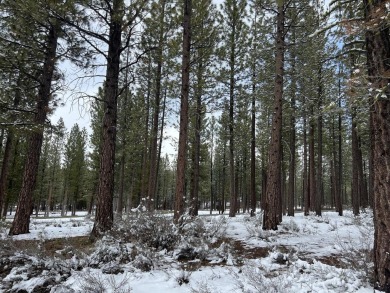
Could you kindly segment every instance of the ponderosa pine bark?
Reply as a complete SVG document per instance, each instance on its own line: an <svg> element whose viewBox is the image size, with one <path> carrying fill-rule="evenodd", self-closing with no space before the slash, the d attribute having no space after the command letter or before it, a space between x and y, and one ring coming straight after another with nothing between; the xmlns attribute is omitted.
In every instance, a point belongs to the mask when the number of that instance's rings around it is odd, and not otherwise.
<svg viewBox="0 0 390 293"><path fill-rule="evenodd" d="M29 233L29 227L31 210L33 202L33 192L35 188L43 138L44 124L46 120L49 107L49 103L51 99L51 84L55 67L58 38L58 27L55 21L50 24L46 44L45 58L39 83L39 87L36 104L36 111L33 122L35 126L28 138L28 144L27 157L25 163L21 189L19 194L17 207L14 219L10 228L9 235L15 235Z"/></svg>
<svg viewBox="0 0 390 293"><path fill-rule="evenodd" d="M251 139L250 162L250 214L252 217L255 216L256 208L256 148L256 61L254 61L252 69L252 90L251 113ZM256 21L257 13L257 9L255 9L254 31L254 35L257 36L257 25ZM257 48L255 40L254 45L253 51L256 52Z"/></svg>
<svg viewBox="0 0 390 293"><path fill-rule="evenodd" d="M374 239L374 274L377 288L386 292L390 292L390 261L389 257L390 245L390 182L389 178L390 162L390 63L390 31L387 19L389 12L387 7L388 1L384 0L363 0L364 5L366 32L366 43L368 76L373 92L377 96L373 97L372 120L373 143L374 199L374 224L375 228Z"/></svg>
<svg viewBox="0 0 390 293"><path fill-rule="evenodd" d="M202 103L202 91L203 79L202 75L203 69L203 63L200 59L197 68L197 87L195 95L196 97L195 123L194 132L194 140L192 152L192 170L191 179L190 200L191 204L190 213L191 216L198 216L199 197L200 163L201 131L203 114Z"/></svg>
<svg viewBox="0 0 390 293"><path fill-rule="evenodd" d="M178 222L184 211L185 185L186 162L188 129L188 112L189 104L188 102L190 86L190 58L191 36L191 26L192 4L192 0L184 0L183 39L182 49L181 88L181 96L180 119L179 142L178 148L177 169L174 211L174 221Z"/></svg>
<svg viewBox="0 0 390 293"><path fill-rule="evenodd" d="M303 189L304 209L304 215L308 217L310 210L310 196L308 172L307 151L307 124L306 113L304 113L303 122Z"/></svg>
<svg viewBox="0 0 390 293"><path fill-rule="evenodd" d="M323 163L322 165L323 157L322 159L323 153L323 125L322 102L323 96L322 73L322 64L319 64L318 75L317 95L318 97L318 112L319 110L317 121L317 162L316 185L316 193L315 210L317 216L321 216L321 210L323 199Z"/></svg>
<svg viewBox="0 0 390 293"><path fill-rule="evenodd" d="M111 229L113 224L113 206L115 157L116 141L117 113L117 102L119 90L119 79L121 47L123 0L114 0L112 4L108 42L106 77L104 85L104 112L102 128L102 135L99 177L99 185L98 189L95 222L90 235L96 236Z"/></svg>
<svg viewBox="0 0 390 293"><path fill-rule="evenodd" d="M7 137L4 150L0 179L0 220L1 222L4 202L6 197L9 174L11 165L11 161L13 160L13 154L15 142L15 130L10 127L7 132ZM21 89L20 91L21 80L19 76L16 84L14 101L13 102L13 107L16 108L19 106L21 98ZM12 114L10 119L16 119L16 114Z"/></svg>
<svg viewBox="0 0 390 293"><path fill-rule="evenodd" d="M290 152L289 169L289 173L287 193L287 216L294 216L295 189L296 160L296 117L295 119L296 111L296 98L297 84L295 76L296 76L296 57L295 50L292 50L291 55L291 70L292 74L291 81L291 98L290 105L291 109L290 120L290 129L289 146ZM295 43L296 37L295 33L295 29L293 27L292 34L292 42Z"/></svg>
<svg viewBox="0 0 390 293"><path fill-rule="evenodd" d="M199 187L200 165L200 144L201 146L200 135L201 128L202 112L201 97L198 92L196 99L195 127L195 131L193 148L192 152L192 168L193 168L191 177L190 202L191 202L190 213L191 216L198 216Z"/></svg>
<svg viewBox="0 0 390 293"><path fill-rule="evenodd" d="M284 66L284 57L285 43L284 45L285 30L284 26L285 20L285 4L283 0L278 2L277 24L276 35L275 71L274 92L274 106L272 122L272 129L270 146L268 156L268 164L267 179L264 209L263 230L277 230L277 226L281 220L279 216L279 210L281 195L282 180L281 171L282 147L281 141L282 137L282 110L283 88Z"/></svg>
<svg viewBox="0 0 390 293"><path fill-rule="evenodd" d="M256 204L257 200L256 193L256 154L255 156L256 148L256 100L255 96L256 84L253 80L252 93L251 118L251 142L250 165L251 170L250 181L250 215L254 217L256 210ZM255 66L253 72L253 76L255 79Z"/></svg>
<svg viewBox="0 0 390 293"><path fill-rule="evenodd" d="M7 136L3 157L1 172L0 179L0 220L2 219L1 215L2 215L4 199L6 198L6 193L8 182L8 177L10 168L10 164L12 160L13 149L15 137L15 134L13 130L9 129Z"/></svg>

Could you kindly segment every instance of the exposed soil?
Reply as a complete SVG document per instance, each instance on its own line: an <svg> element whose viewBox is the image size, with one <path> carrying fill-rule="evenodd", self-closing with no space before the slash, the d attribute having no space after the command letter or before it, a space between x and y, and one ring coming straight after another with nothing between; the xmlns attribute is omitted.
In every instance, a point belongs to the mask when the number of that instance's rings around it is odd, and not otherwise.
<svg viewBox="0 0 390 293"><path fill-rule="evenodd" d="M6 240L0 241L1 252L0 257L2 257L6 254L17 251L18 252L24 251L29 253L31 255L38 255L43 254L50 257L54 256L58 256L62 255L66 259L66 254L59 254L58 251L69 249L81 252L88 253L93 246L93 242L90 240L89 236L78 236L80 237L61 238L45 240L46 241L34 240Z"/></svg>

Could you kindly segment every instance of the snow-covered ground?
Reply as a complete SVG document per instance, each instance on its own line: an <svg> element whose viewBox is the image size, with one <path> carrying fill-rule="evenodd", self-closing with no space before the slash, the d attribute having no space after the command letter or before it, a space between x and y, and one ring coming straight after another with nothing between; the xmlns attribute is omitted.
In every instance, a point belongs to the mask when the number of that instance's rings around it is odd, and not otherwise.
<svg viewBox="0 0 390 293"><path fill-rule="evenodd" d="M284 217L278 231L262 231L261 226L261 213L252 218L247 215L239 215L233 219L223 215L210 215L205 210L198 219L185 221L179 229L172 225L169 214L150 217L145 214L131 217L118 225L114 232L91 244L87 237L94 223L83 214L73 217L32 218L30 234L8 237L7 232L7 223L0 224L0 258L0 292L51 292L55 293L78 292L194 292L306 292L350 292L371 293L375 291L369 283L372 271L371 253L373 242L373 225L372 212L363 213L356 218L347 210L342 218L334 212L324 212L322 218L311 215L307 217L298 212L295 217ZM50 252L42 248L50 238L64 244L61 248ZM35 250L24 248L29 242L37 246ZM72 247L72 239L81 238L76 247ZM43 288L47 291L37 291Z"/></svg>

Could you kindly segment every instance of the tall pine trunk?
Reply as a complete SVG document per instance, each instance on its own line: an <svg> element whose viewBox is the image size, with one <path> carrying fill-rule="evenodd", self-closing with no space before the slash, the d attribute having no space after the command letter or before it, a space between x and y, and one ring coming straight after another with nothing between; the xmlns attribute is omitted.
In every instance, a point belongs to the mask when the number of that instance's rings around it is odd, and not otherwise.
<svg viewBox="0 0 390 293"><path fill-rule="evenodd" d="M198 216L198 200L199 196L200 164L200 154L201 140L200 136L202 124L202 115L203 117L202 108L202 96L201 94L203 81L202 77L203 65L201 59L198 64L197 73L197 88L195 96L196 96L195 126L194 132L194 138L192 160L192 174L191 183L190 198L191 204L190 215L194 216Z"/></svg>
<svg viewBox="0 0 390 293"><path fill-rule="evenodd" d="M117 104L119 81L120 55L121 54L122 12L123 0L114 0L112 5L107 58L106 79L104 85L104 114L102 128L102 135L99 177L99 187L97 197L96 213L94 226L90 235L97 236L111 229L113 224L113 205L114 183L114 168L115 160L116 138L117 116Z"/></svg>
<svg viewBox="0 0 390 293"><path fill-rule="evenodd" d="M28 144L27 157L25 162L21 189L19 193L18 202L15 216L10 229L9 234L14 235L29 233L30 216L33 202L33 192L35 188L43 139L44 124L46 120L48 111L49 104L51 97L51 85L55 67L57 46L58 42L58 28L54 22L49 28L46 46L45 58L42 73L40 80L36 106L36 113L34 119L34 128L28 138Z"/></svg>
<svg viewBox="0 0 390 293"><path fill-rule="evenodd" d="M295 54L292 50L291 57L291 70L292 74L291 85L291 101L290 105L291 109L290 124L290 130L289 145L290 153L289 170L289 174L287 194L287 210L288 216L294 216L295 189L295 184L296 162L296 130L295 125L296 121L295 117L296 113L296 93L297 87L295 75L296 76L295 64L296 66ZM295 29L294 28L292 34L292 39L295 43Z"/></svg>
<svg viewBox="0 0 390 293"><path fill-rule="evenodd" d="M251 111L251 139L250 162L250 215L254 217L256 210L256 153L256 96L256 66L254 61L253 70L252 92Z"/></svg>
<svg viewBox="0 0 390 293"><path fill-rule="evenodd" d="M343 204L342 196L343 174L342 153L342 115L343 114L339 113L338 118L338 155L337 166L335 166L336 170L337 170L336 181L336 199L335 199L339 216L343 216L343 209L342 202ZM341 107L341 81L339 78L339 99L338 103L340 109Z"/></svg>
<svg viewBox="0 0 390 293"><path fill-rule="evenodd" d="M306 113L304 113L303 124L303 189L304 209L304 215L307 216L309 215L310 207L310 190L308 172L307 151L307 124Z"/></svg>
<svg viewBox="0 0 390 293"><path fill-rule="evenodd" d="M310 209L311 211L315 211L316 203L316 190L315 162L315 134L314 117L313 119L314 113L313 106L311 106L311 115L309 125L309 185Z"/></svg>
<svg viewBox="0 0 390 293"><path fill-rule="evenodd" d="M184 0L184 9L183 32L182 56L181 91L180 123L177 168L174 213L174 221L178 222L184 211L185 185L185 179L187 156L188 121L188 109L189 107L188 102L190 86L190 58L191 36L191 26L192 4L192 0Z"/></svg>
<svg viewBox="0 0 390 293"><path fill-rule="evenodd" d="M323 200L323 166L322 161L323 161L322 157L323 153L323 134L322 127L323 129L322 98L323 93L322 76L322 63L318 70L318 86L317 90L318 100L318 112L319 110L317 121L317 162L316 185L316 190L315 211L317 216L321 216L321 208Z"/></svg>
<svg viewBox="0 0 390 293"><path fill-rule="evenodd" d="M375 228L374 239L374 272L376 284L378 288L386 292L390 292L390 263L389 259L390 243L390 180L389 176L390 164L390 88L389 90L390 79L389 75L390 69L390 34L389 25L386 19L388 12L386 6L388 1L382 0L364 1L366 32L366 43L367 55L368 77L372 87L376 96L373 101L372 123L373 141L373 164L374 180L373 184L374 200L374 224Z"/></svg>
<svg viewBox="0 0 390 293"><path fill-rule="evenodd" d="M282 180L281 171L282 147L281 141L282 137L282 110L283 88L284 66L284 49L285 51L284 38L285 8L284 1L278 1L277 25L276 36L275 74L274 95L274 109L272 121L272 129L270 146L268 156L268 166L266 192L265 197L263 228L265 230L277 230L277 226L281 220L279 216L279 209L281 197Z"/></svg>
<svg viewBox="0 0 390 293"><path fill-rule="evenodd" d="M7 133L7 137L5 145L1 170L0 181L0 222L2 218L1 217L7 190L9 172L10 170L11 164L10 164L13 159L13 154L15 138L15 132L13 128L9 128ZM19 77L17 83L17 87L15 90L15 95L13 104L14 108L18 107L21 99L20 84L20 79ZM11 119L16 119L16 115L14 113L11 117ZM4 135L2 132L2 136Z"/></svg>
<svg viewBox="0 0 390 293"><path fill-rule="evenodd" d="M157 161L156 172L156 178L160 177L159 176L160 167L161 157L162 148L163 136L165 120L166 104L166 96L167 96L166 92L166 88L165 88L163 101L162 110L162 115L161 122L160 133L158 149ZM158 208L159 208L159 204L160 200L159 196L157 180L156 181L155 186L156 194L155 207Z"/></svg>
<svg viewBox="0 0 390 293"><path fill-rule="evenodd" d="M356 110L352 108L352 133L351 137L352 137L351 141L352 147L352 172L351 193L351 197L352 203L353 213L356 217L359 213L360 201L359 202L360 196L360 190L359 185L360 187L360 182L358 167L359 169L358 162L358 158L359 152L357 128L356 119Z"/></svg>
<svg viewBox="0 0 390 293"><path fill-rule="evenodd" d="M235 154L234 141L234 101L235 79L235 43L232 41L230 51L230 58L229 62L230 68L229 67L230 72L229 83L229 160L230 182L230 204L229 217L235 217L237 208L237 196L235 182L236 184L235 175L235 159L234 152ZM233 29L233 34L235 34L235 26Z"/></svg>

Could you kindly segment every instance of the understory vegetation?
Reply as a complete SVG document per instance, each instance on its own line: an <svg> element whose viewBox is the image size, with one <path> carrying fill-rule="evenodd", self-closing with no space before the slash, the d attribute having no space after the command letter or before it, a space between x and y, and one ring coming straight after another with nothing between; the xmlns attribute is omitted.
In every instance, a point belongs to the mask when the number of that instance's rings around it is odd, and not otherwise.
<svg viewBox="0 0 390 293"><path fill-rule="evenodd" d="M373 220L371 211L356 217L347 211L345 217L339 217L333 212L325 213L323 217L298 215L294 218L286 216L278 231L262 231L261 212L254 217L239 215L235 218L229 218L223 215L204 215L197 217L184 217L179 225L173 224L170 215L154 213L135 213L125 217L100 239L92 239L87 236L92 223L83 217L70 220L62 218L36 219L33 224L35 233L23 240L8 237L5 232L7 227L1 226L0 291L9 292L137 292L155 277L170 288L167 292L267 292L320 292L355 292L363 288L370 288L372 265ZM86 231L83 236L74 236L79 229Z"/></svg>

